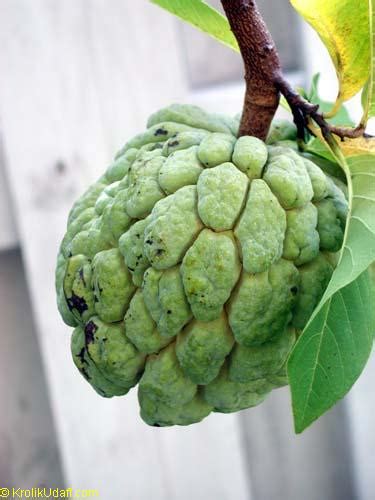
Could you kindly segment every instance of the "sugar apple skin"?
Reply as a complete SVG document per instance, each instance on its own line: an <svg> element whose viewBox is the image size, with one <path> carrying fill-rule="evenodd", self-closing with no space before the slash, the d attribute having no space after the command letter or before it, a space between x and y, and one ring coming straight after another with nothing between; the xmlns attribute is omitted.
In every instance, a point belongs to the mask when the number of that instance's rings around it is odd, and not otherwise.
<svg viewBox="0 0 375 500"><path fill-rule="evenodd" d="M74 329L71 344L73 359L79 371L100 395L108 397L125 395L137 383L142 420L153 426L187 425L200 421L212 412L228 413L259 405L271 390L287 384L286 364L289 353L323 294L332 274L343 239L348 208L345 185L336 166L297 151L295 126L285 121L274 121L267 143L248 136L237 138L238 119L208 113L195 106L172 105L150 116L146 131L133 138L123 147L102 177L81 196L72 208L57 260L56 285L58 306L63 320Z"/></svg>

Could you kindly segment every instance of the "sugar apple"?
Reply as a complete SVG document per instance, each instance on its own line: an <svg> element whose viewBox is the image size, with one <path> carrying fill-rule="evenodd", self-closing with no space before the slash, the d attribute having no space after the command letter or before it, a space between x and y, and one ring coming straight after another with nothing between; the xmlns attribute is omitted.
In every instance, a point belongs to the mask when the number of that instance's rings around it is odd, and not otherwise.
<svg viewBox="0 0 375 500"><path fill-rule="evenodd" d="M259 405L272 389L287 384L286 361L299 333L303 329L329 282L342 243L348 207L345 184L331 174L341 175L334 165L320 161L320 166L297 152L295 127L289 123L274 122L267 144L251 136L236 137L239 119L207 113L195 106L173 105L154 113L149 119L146 131L130 140L118 154L103 176L82 195L72 208L58 258L56 281L59 310L65 322L74 328L71 345L74 362L81 373L99 394L106 397L121 396L137 385L142 419L152 426L187 425L200 421L212 411L228 413Z"/></svg>

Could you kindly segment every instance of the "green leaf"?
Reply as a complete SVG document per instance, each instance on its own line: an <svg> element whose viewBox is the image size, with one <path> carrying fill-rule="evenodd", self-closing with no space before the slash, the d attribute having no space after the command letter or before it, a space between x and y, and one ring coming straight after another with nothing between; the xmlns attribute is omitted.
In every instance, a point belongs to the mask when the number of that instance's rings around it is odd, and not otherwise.
<svg viewBox="0 0 375 500"><path fill-rule="evenodd" d="M334 111L338 109L342 103L355 95L363 88L369 78L370 58L369 2L371 0L291 0L292 4L296 9L317 32L327 49L335 67L339 83L339 91Z"/></svg>
<svg viewBox="0 0 375 500"><path fill-rule="evenodd" d="M240 51L237 42L230 28L228 21L224 16L202 0L149 0L153 3L163 8L181 19L213 37L220 42L236 51Z"/></svg>
<svg viewBox="0 0 375 500"><path fill-rule="evenodd" d="M333 162L335 162L335 159L328 147L325 145L326 144L319 139L321 138L312 138L306 145L304 149L305 151L321 157Z"/></svg>
<svg viewBox="0 0 375 500"><path fill-rule="evenodd" d="M325 294L331 294L352 281L375 261L375 155L361 155L350 157L346 159L351 176L352 204L345 240L339 264L335 273L335 278L330 284Z"/></svg>
<svg viewBox="0 0 375 500"><path fill-rule="evenodd" d="M346 159L341 154L340 161L347 174L350 199L350 209L344 242L339 263L321 301L296 345L288 361L288 372L291 389L296 432L301 432L345 395L361 373L371 352L375 327L375 287L369 276L367 269L375 260L375 155L357 155Z"/></svg>
<svg viewBox="0 0 375 500"><path fill-rule="evenodd" d="M375 298L374 287L370 279L368 270L355 280L345 287L341 289L326 301L298 342L289 360L288 371L291 386L296 433L300 433L332 406L348 392L361 373L371 352L375 325L374 308L368 305L374 303Z"/></svg>

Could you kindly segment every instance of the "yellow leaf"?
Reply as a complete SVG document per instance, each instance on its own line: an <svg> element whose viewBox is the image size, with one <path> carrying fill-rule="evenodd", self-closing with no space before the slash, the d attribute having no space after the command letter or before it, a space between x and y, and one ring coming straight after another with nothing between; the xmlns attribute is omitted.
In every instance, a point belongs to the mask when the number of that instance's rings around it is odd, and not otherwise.
<svg viewBox="0 0 375 500"><path fill-rule="evenodd" d="M320 128L310 123L309 125L309 129L311 133L320 140L321 144L328 148L335 157L339 164L341 164L335 152L338 148L346 158L351 157L365 155L374 155L374 172L375 170L375 137L370 137L362 136L354 139L348 138L342 140L332 134L330 141L325 139Z"/></svg>
<svg viewBox="0 0 375 500"><path fill-rule="evenodd" d="M339 83L339 92L334 110L338 109L342 102L351 98L363 88L369 78L370 70L370 34L369 11L369 0L290 0L294 7L317 32L327 49L335 67Z"/></svg>
<svg viewBox="0 0 375 500"><path fill-rule="evenodd" d="M375 62L374 58L375 52L375 39L373 34L375 26L375 0L369 0L369 25L370 33L372 38L372 42L370 48L371 65L369 79L362 93L362 104L364 112L361 122L365 127L367 125L368 119L375 116Z"/></svg>
<svg viewBox="0 0 375 500"><path fill-rule="evenodd" d="M346 139L340 143L340 147L345 157L353 156L357 156L365 154L375 154L375 138L360 137L355 139ZM374 157L374 171L375 169L375 155Z"/></svg>

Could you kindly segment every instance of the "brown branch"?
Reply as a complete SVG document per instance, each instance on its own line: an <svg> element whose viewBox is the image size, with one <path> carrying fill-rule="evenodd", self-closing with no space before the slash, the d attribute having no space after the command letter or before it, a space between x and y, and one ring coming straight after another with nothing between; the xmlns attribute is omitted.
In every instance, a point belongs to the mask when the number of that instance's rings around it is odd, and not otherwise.
<svg viewBox="0 0 375 500"><path fill-rule="evenodd" d="M282 74L280 62L276 47L272 38L254 0L221 0L232 30L238 42L245 67L246 90L243 110L239 132L239 136L246 135L253 135L265 141L271 123L279 104L280 93L285 97L291 109L298 132L298 136L304 139L311 120L319 126L324 137L334 134L342 140L350 138L366 137L364 124L360 124L356 128L342 127L335 126L327 122L323 114L319 112L319 106L309 102L293 90Z"/></svg>
<svg viewBox="0 0 375 500"><path fill-rule="evenodd" d="M323 114L319 112L319 105L312 104L306 100L294 90L281 74L279 73L275 79L276 86L287 101L291 109L298 131L299 137L303 138L308 125L308 119L311 118L320 128L324 137L326 137L330 134L333 134L337 136L342 140L346 138L357 138L364 135L365 127L361 124L355 128L343 127L339 127L331 124L326 121Z"/></svg>
<svg viewBox="0 0 375 500"><path fill-rule="evenodd" d="M278 54L273 40L262 18L255 1L251 0L222 0L222 4L229 21L230 25L239 45L245 68L246 91L239 135L253 135L265 141L270 125L279 104L279 91L275 83L275 76L282 72Z"/></svg>

